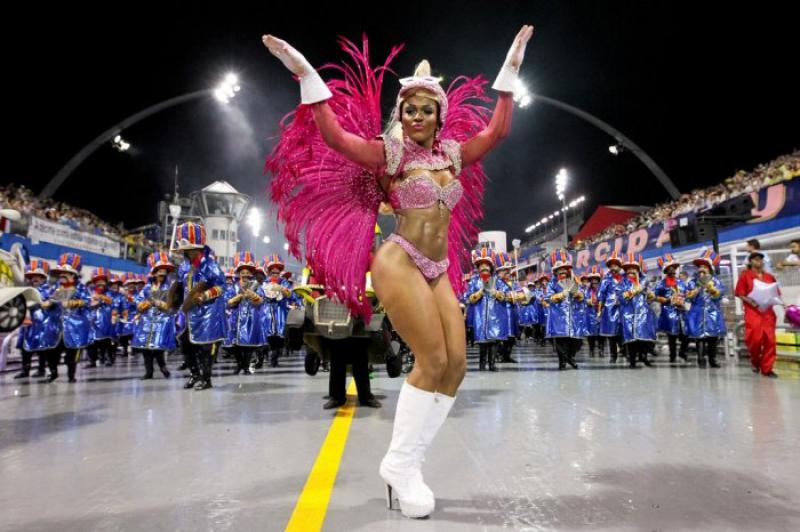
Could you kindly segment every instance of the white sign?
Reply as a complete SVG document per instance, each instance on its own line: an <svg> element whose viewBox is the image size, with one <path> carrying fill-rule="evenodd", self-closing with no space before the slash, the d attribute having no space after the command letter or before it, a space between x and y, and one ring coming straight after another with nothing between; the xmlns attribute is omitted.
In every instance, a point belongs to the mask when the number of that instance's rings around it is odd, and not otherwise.
<svg viewBox="0 0 800 532"><path fill-rule="evenodd" d="M46 242L118 258L120 257L120 243L103 236L78 231L60 223L51 222L37 217L31 217L28 236L33 243Z"/></svg>

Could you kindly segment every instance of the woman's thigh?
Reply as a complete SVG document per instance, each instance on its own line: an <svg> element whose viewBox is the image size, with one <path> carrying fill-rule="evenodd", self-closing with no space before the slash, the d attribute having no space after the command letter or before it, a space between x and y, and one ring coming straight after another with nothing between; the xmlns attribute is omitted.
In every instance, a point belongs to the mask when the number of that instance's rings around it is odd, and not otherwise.
<svg viewBox="0 0 800 532"><path fill-rule="evenodd" d="M415 356L415 367L436 372L442 372L447 362L445 338L438 306L430 286L405 251L393 242L387 241L380 247L373 260L371 267L372 286L378 299L382 304L393 327L408 345Z"/></svg>

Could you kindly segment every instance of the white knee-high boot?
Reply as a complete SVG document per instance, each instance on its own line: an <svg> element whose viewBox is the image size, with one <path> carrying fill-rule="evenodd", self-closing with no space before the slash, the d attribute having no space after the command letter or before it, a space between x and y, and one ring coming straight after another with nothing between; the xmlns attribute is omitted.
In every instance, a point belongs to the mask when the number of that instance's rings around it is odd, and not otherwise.
<svg viewBox="0 0 800 532"><path fill-rule="evenodd" d="M419 473L418 448L423 428L434 402L434 392L429 392L418 388L405 381L398 397L391 442L389 448L380 465L379 472L387 486L387 506L392 509L393 492L397 496L403 514L408 517L424 517L430 514L434 508L433 493L425 486Z"/></svg>
<svg viewBox="0 0 800 532"><path fill-rule="evenodd" d="M425 453L432 442L449 413L455 401L455 396L450 396L436 392L433 406L428 413L417 446L417 459L418 467L421 475L421 468L425 458Z"/></svg>

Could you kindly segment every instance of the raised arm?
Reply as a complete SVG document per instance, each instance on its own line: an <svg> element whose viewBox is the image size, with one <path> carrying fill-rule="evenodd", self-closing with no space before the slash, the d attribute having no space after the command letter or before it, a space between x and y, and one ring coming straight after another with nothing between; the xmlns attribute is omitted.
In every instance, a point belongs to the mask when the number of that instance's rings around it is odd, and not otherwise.
<svg viewBox="0 0 800 532"><path fill-rule="evenodd" d="M480 159L506 137L510 129L513 106L513 91L524 56L525 48L533 33L533 26L525 25L518 33L514 40L503 65L492 87L500 92L491 120L485 129L464 143L462 147L462 165L466 166L475 162Z"/></svg>
<svg viewBox="0 0 800 532"><path fill-rule="evenodd" d="M376 139L366 139L358 135L345 131L340 125L334 112L326 102L322 101L312 104L313 115L316 123L326 144L332 149L340 153L348 159L372 171L376 171L385 165L385 155L383 141Z"/></svg>
<svg viewBox="0 0 800 532"><path fill-rule="evenodd" d="M471 138L462 145L462 165L467 166L479 160L499 143L502 139L506 138L510 129L512 111L513 107L513 94L510 92L501 92L499 96L491 119L487 127Z"/></svg>
<svg viewBox="0 0 800 532"><path fill-rule="evenodd" d="M334 112L325 100L331 98L332 94L318 73L300 52L285 41L271 35L264 35L261 40L271 53L281 60L286 67L300 79L301 103L311 105L314 118L325 143L348 159L370 170L376 171L385 164L383 141L375 139L366 139L344 130L339 123Z"/></svg>

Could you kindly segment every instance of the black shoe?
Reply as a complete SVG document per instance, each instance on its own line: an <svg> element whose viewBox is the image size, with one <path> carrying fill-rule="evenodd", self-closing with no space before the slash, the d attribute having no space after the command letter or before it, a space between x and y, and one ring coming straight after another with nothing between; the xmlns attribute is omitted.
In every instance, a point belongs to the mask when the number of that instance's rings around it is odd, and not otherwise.
<svg viewBox="0 0 800 532"><path fill-rule="evenodd" d="M146 374L139 379L142 380L148 380L153 379L153 375L151 374Z"/></svg>
<svg viewBox="0 0 800 532"><path fill-rule="evenodd" d="M234 370L233 375L238 375L242 372L242 368L240 367L238 367Z"/></svg>
<svg viewBox="0 0 800 532"><path fill-rule="evenodd" d="M199 377L191 376L184 385L184 389L190 389L194 387L197 382L199 382Z"/></svg>
<svg viewBox="0 0 800 532"><path fill-rule="evenodd" d="M610 357L610 363L615 364L617 363L617 356L614 356Z"/></svg>
<svg viewBox="0 0 800 532"><path fill-rule="evenodd" d="M705 368L706 366L706 362L705 360L702 360L698 361L698 367L701 368Z"/></svg>
<svg viewBox="0 0 800 532"><path fill-rule="evenodd" d="M637 367L637 366L636 362L633 362L629 363L629 368L632 369L636 369Z"/></svg>
<svg viewBox="0 0 800 532"><path fill-rule="evenodd" d="M38 382L43 383L51 383L57 379L58 379L59 375L55 374L50 374L47 378L40 381Z"/></svg>
<svg viewBox="0 0 800 532"><path fill-rule="evenodd" d="M164 378L170 378L171 374L168 369L162 369L161 371Z"/></svg>
<svg viewBox="0 0 800 532"><path fill-rule="evenodd" d="M505 357L502 362L513 363L518 363L517 360L516 360L510 356Z"/></svg>
<svg viewBox="0 0 800 532"><path fill-rule="evenodd" d="M108 361L106 362L105 362L104 366L107 367L112 367L114 365L113 362Z"/></svg>
<svg viewBox="0 0 800 532"><path fill-rule="evenodd" d="M760 368L751 366L751 370L752 372L757 374L760 373Z"/></svg>
<svg viewBox="0 0 800 532"><path fill-rule="evenodd" d="M29 371L23 370L21 371L12 378L17 379L28 378L29 376Z"/></svg>
<svg viewBox="0 0 800 532"><path fill-rule="evenodd" d="M188 367L188 365L184 362L176 369L179 371L183 371L187 369Z"/></svg>
<svg viewBox="0 0 800 532"><path fill-rule="evenodd" d="M558 369L559 371L567 369L566 368L566 364L562 363L560 363L558 367Z"/></svg>
<svg viewBox="0 0 800 532"><path fill-rule="evenodd" d="M710 360L709 362L709 366L712 368L720 368L721 366L719 363L714 360Z"/></svg>
<svg viewBox="0 0 800 532"><path fill-rule="evenodd" d="M347 401L342 401L331 398L323 405L323 409L327 410L337 408L343 406L346 402Z"/></svg>
<svg viewBox="0 0 800 532"><path fill-rule="evenodd" d="M574 360L570 359L566 362L574 369L578 369L578 365L577 364Z"/></svg>
<svg viewBox="0 0 800 532"><path fill-rule="evenodd" d="M76 378L74 377L69 377L68 380L69 383L73 383L77 382Z"/></svg>
<svg viewBox="0 0 800 532"><path fill-rule="evenodd" d="M672 364L676 363L677 361L676 357L670 357L669 362Z"/></svg>
<svg viewBox="0 0 800 532"><path fill-rule="evenodd" d="M198 380L198 381L194 386L194 390L197 391L208 389L213 387L210 380Z"/></svg>
<svg viewBox="0 0 800 532"><path fill-rule="evenodd" d="M688 362L688 358L686 354L685 353L677 355L685 362Z"/></svg>
<svg viewBox="0 0 800 532"><path fill-rule="evenodd" d="M359 406L367 407L372 408L379 408L382 406L380 402L376 399L374 397L369 399L365 401L359 401Z"/></svg>
<svg viewBox="0 0 800 532"><path fill-rule="evenodd" d="M644 360L643 363L646 367L654 367L654 365L651 361L647 360Z"/></svg>
<svg viewBox="0 0 800 532"><path fill-rule="evenodd" d="M45 377L46 373L45 370L41 369L43 370L37 370L37 371L34 376L38 378Z"/></svg>
<svg viewBox="0 0 800 532"><path fill-rule="evenodd" d="M770 373L762 374L762 375L769 378L775 379L779 378L777 374L773 371L768 372Z"/></svg>

